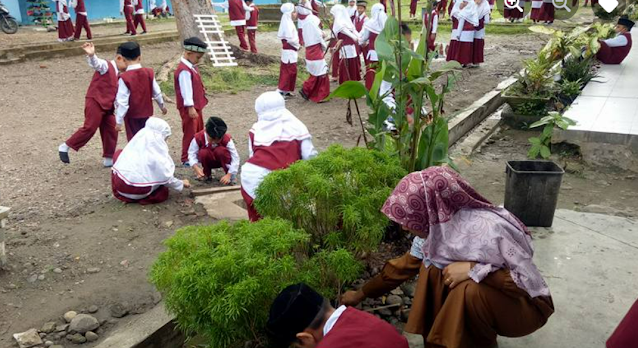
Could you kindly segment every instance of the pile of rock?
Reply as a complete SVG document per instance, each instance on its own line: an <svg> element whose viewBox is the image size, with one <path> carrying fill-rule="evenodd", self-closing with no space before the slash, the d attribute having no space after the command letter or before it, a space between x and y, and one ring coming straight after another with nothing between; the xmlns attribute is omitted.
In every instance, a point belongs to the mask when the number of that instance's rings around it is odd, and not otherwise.
<svg viewBox="0 0 638 348"><path fill-rule="evenodd" d="M393 290L386 296L380 298L370 299L366 299L362 304L362 309L378 317L387 321L397 328L401 332L408 319L416 286L416 281L403 283L399 288Z"/></svg>

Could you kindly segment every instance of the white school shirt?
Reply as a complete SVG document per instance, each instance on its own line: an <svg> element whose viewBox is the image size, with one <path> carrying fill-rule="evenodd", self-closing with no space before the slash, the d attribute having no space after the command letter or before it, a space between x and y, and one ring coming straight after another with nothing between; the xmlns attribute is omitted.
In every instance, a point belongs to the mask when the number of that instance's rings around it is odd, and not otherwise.
<svg viewBox="0 0 638 348"><path fill-rule="evenodd" d="M120 0L120 12L123 12L124 8L124 0ZM129 7L133 7L134 9L134 0L133 2L132 0L131 5L126 5Z"/></svg>
<svg viewBox="0 0 638 348"><path fill-rule="evenodd" d="M103 75L107 73L109 68L108 66L109 62L103 59L98 58L95 54L92 56L87 56L87 59L89 66L99 73L101 75ZM110 63L117 74L118 72L117 66L115 61L111 59Z"/></svg>
<svg viewBox="0 0 638 348"><path fill-rule="evenodd" d="M342 305L334 311L328 319L325 324L323 330L323 336L325 337L332 329L340 317L347 308L345 305Z"/></svg>
<svg viewBox="0 0 638 348"><path fill-rule="evenodd" d="M135 14L143 14L145 13L143 5L142 8L135 11ZM136 6L138 5L139 1L140 0L132 0L133 5Z"/></svg>
<svg viewBox="0 0 638 348"><path fill-rule="evenodd" d="M625 35L621 34L618 34L617 36L611 39L604 40L605 43L610 47L620 47L628 45L628 41Z"/></svg>
<svg viewBox="0 0 638 348"><path fill-rule="evenodd" d="M60 0L58 1L57 2L57 17L58 21L65 21L70 19L70 14L66 12L64 12L64 6L67 5L66 1L64 0Z"/></svg>
<svg viewBox="0 0 638 348"><path fill-rule="evenodd" d="M360 33L361 36L359 40L359 44L362 46L369 44L369 38L371 33L369 29L365 27L364 27L362 31ZM378 56L376 50L372 49L369 49L367 53L367 57L366 57L369 61L376 62L378 61Z"/></svg>
<svg viewBox="0 0 638 348"><path fill-rule="evenodd" d="M193 95L192 80L190 71L183 70L178 77L178 80L182 98L183 98L184 104L185 107L189 107L194 106ZM181 62L185 64L189 68L194 70L194 65L182 56Z"/></svg>
<svg viewBox="0 0 638 348"><path fill-rule="evenodd" d="M242 26L246 25L246 21L247 17L243 20L231 20L230 23L231 26ZM228 0L227 0L222 3L216 3L211 0L211 3L215 6L221 7L227 10L229 9L229 4ZM252 12L254 9L251 7L246 5L246 3L242 0L242 3L244 11L248 12ZM245 15L248 16L248 14Z"/></svg>
<svg viewBox="0 0 638 348"><path fill-rule="evenodd" d="M120 78L118 82L118 89L116 97L115 105L116 111L116 123L119 125L123 124L124 118L129 108L129 103L130 91L122 79ZM162 108L164 107L164 103L161 90L155 78L153 78L153 98L156 102L159 107ZM142 68L141 64L135 64L127 67L126 71L134 70Z"/></svg>
<svg viewBox="0 0 638 348"><path fill-rule="evenodd" d="M357 57L357 53L355 45L342 45L341 49L340 50L340 55L348 59ZM359 36L355 33L353 32L349 29L346 28L340 32L341 33L348 36L354 40L355 42L359 42ZM334 33L338 36L339 33Z"/></svg>
<svg viewBox="0 0 638 348"><path fill-rule="evenodd" d="M241 183L242 188L253 200L256 196L256 190L267 174L268 174L272 171L266 168L247 162L242 166ZM300 143L301 151L301 160L307 160L316 157L318 153L310 139L305 139ZM253 156L252 142L249 140L248 144L249 148L249 159Z"/></svg>
<svg viewBox="0 0 638 348"><path fill-rule="evenodd" d="M231 162L228 166L228 173L233 175L237 175L239 168L240 158L234 142L232 138L226 146L229 151L231 155ZM198 159L198 153L200 149L194 137L189 146L188 151L188 155L189 165L192 167L200 163ZM209 143L207 134L205 134L205 145L208 145ZM217 145L213 146L216 147Z"/></svg>
<svg viewBox="0 0 638 348"><path fill-rule="evenodd" d="M436 34L438 29L438 24L439 18L438 14L436 15L435 15L432 21L431 34Z"/></svg>
<svg viewBox="0 0 638 348"><path fill-rule="evenodd" d="M77 0L70 0L69 4L70 6L71 7L75 9L77 6ZM88 16L87 12L77 12L75 13L80 14L84 16Z"/></svg>

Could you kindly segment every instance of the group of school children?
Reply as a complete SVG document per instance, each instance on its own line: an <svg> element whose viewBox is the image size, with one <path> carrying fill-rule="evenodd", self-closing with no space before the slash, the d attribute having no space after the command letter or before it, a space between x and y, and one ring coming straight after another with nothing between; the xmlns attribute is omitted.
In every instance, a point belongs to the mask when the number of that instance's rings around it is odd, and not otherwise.
<svg viewBox="0 0 638 348"><path fill-rule="evenodd" d="M142 67L140 46L134 42L126 42L119 46L115 59L110 61L98 58L93 43L85 43L82 47L86 53L89 64L95 71L86 95L84 125L58 147L60 161L70 163L69 149L77 151L85 145L99 129L103 147L103 165L112 168L112 188L114 196L124 202L146 204L159 203L168 199L169 187L179 191L190 186L189 180L177 180L174 175L175 168L166 140L172 133L167 122L154 115L153 99L164 116L167 112L161 90L155 79L153 69ZM220 117L210 117L204 124L203 111L208 104L206 93L197 65L207 49L207 44L195 36L183 41L184 52L174 74L177 107L182 122L181 164L192 169L198 180L211 181L214 168L221 168L225 174L218 180L224 185L234 184L239 170L240 158L233 139L227 132L227 124ZM317 154L307 127L285 108L284 98L278 92L267 92L258 97L255 104L257 121L249 131L249 158L242 167L242 195L247 203L250 221L257 221L260 217L252 205L257 187L269 172L287 167L298 160L312 158ZM123 150L116 150L118 134L124 127L128 143Z"/></svg>

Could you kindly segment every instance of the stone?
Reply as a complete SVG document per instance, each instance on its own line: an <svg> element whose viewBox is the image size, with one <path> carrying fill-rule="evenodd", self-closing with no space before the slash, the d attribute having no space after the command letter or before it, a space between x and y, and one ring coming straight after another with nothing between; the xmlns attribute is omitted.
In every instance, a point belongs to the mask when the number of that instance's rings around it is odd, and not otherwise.
<svg viewBox="0 0 638 348"><path fill-rule="evenodd" d="M62 269L60 268L54 268L53 271L54 273L58 274L62 273Z"/></svg>
<svg viewBox="0 0 638 348"><path fill-rule="evenodd" d="M68 330L69 324L63 324L61 325L57 325L55 331L58 332L64 332Z"/></svg>
<svg viewBox="0 0 638 348"><path fill-rule="evenodd" d="M92 268L88 268L87 270L87 273L92 274L99 273L101 269L96 267Z"/></svg>
<svg viewBox="0 0 638 348"><path fill-rule="evenodd" d="M591 204L593 205L588 205L581 208L580 211L582 212L602 214L609 215L625 217L631 216L625 212L611 207L599 205Z"/></svg>
<svg viewBox="0 0 638 348"><path fill-rule="evenodd" d="M392 316L392 311L390 309L386 308L381 308L383 309L378 310L378 312L381 316L385 317L389 317Z"/></svg>
<svg viewBox="0 0 638 348"><path fill-rule="evenodd" d="M412 282L408 283L405 283L401 285L401 288L406 296L410 297L414 297L415 290L416 288L416 283Z"/></svg>
<svg viewBox="0 0 638 348"><path fill-rule="evenodd" d="M75 344L82 344L86 342L87 342L87 338L82 335L83 334L76 333L75 334L69 335L66 336L67 340L68 340Z"/></svg>
<svg viewBox="0 0 638 348"><path fill-rule="evenodd" d="M45 347L50 347L54 345L55 344L51 341L45 341L44 343Z"/></svg>
<svg viewBox="0 0 638 348"><path fill-rule="evenodd" d="M110 313L112 317L117 318L121 318L125 316L129 313L129 307L127 303L116 303L110 307Z"/></svg>
<svg viewBox="0 0 638 348"><path fill-rule="evenodd" d="M402 321L407 323L409 317L410 311L410 309L406 309L401 312L401 319Z"/></svg>
<svg viewBox="0 0 638 348"><path fill-rule="evenodd" d="M20 348L28 348L39 345L43 344L43 343L36 329L33 328L21 333L12 334L15 340L16 340Z"/></svg>
<svg viewBox="0 0 638 348"><path fill-rule="evenodd" d="M42 327L40 330L41 332L46 333L51 333L55 331L56 327L57 324L54 322L46 322Z"/></svg>
<svg viewBox="0 0 638 348"><path fill-rule="evenodd" d="M397 295L389 295L386 299L386 305L396 305L401 306L403 303L403 301L401 297Z"/></svg>
<svg viewBox="0 0 638 348"><path fill-rule="evenodd" d="M99 338L99 336L95 333L91 331L87 331L89 332L86 332L85 337L86 338L88 342L93 342L98 340Z"/></svg>
<svg viewBox="0 0 638 348"><path fill-rule="evenodd" d="M40 332L39 335L42 339L46 338L47 334L43 332Z"/></svg>
<svg viewBox="0 0 638 348"><path fill-rule="evenodd" d="M404 292L399 288L397 288L395 289L390 292L392 295L396 295L400 296L404 294Z"/></svg>
<svg viewBox="0 0 638 348"><path fill-rule="evenodd" d="M410 297L405 296L401 299L403 299L403 304L406 305L411 305L412 301Z"/></svg>
<svg viewBox="0 0 638 348"><path fill-rule="evenodd" d="M173 226L174 222L172 221L166 221L165 224L166 227L169 228Z"/></svg>
<svg viewBox="0 0 638 348"><path fill-rule="evenodd" d="M152 293L152 300L154 305L157 305L162 299L162 294L157 291L156 291Z"/></svg>
<svg viewBox="0 0 638 348"><path fill-rule="evenodd" d="M32 283L36 282L38 278L38 275L36 274L34 274L32 275L27 278L27 282Z"/></svg>
<svg viewBox="0 0 638 348"><path fill-rule="evenodd" d="M69 323L77 316L77 312L73 311L69 311L65 313L63 317L66 322Z"/></svg>
<svg viewBox="0 0 638 348"><path fill-rule="evenodd" d="M94 305L92 305L88 308L88 312L91 313L95 313L99 310L98 306Z"/></svg>
<svg viewBox="0 0 638 348"><path fill-rule="evenodd" d="M41 281L44 280L45 280L45 275L43 274L41 274L36 278Z"/></svg>
<svg viewBox="0 0 638 348"><path fill-rule="evenodd" d="M86 333L87 331L91 331L96 329L99 327L99 323L97 319L91 315L85 314L78 314L71 322L69 328L69 332L74 332L82 334Z"/></svg>
<svg viewBox="0 0 638 348"><path fill-rule="evenodd" d="M64 348L64 346L60 345L54 345L49 348Z"/></svg>

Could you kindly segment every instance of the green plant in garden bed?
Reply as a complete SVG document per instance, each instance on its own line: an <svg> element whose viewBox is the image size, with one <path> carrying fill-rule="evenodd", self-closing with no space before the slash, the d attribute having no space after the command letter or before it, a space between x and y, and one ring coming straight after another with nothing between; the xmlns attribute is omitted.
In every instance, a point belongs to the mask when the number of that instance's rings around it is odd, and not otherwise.
<svg viewBox="0 0 638 348"><path fill-rule="evenodd" d="M325 296L334 299L344 282L354 281L362 270L361 266L350 253L342 249L311 254L310 235L301 230L293 228L291 223L284 220L267 218L255 223L243 221L232 225L224 221L208 226L192 226L178 230L175 235L164 242L168 249L160 255L152 267L150 275L151 281L163 295L168 312L176 316L179 327L189 336L196 334L203 336L211 348L242 347L245 341L251 340L263 343L263 332L270 304L280 290L292 283L302 281L308 283Z"/></svg>
<svg viewBox="0 0 638 348"><path fill-rule="evenodd" d="M370 111L368 115L368 128L362 131L368 148L389 152L398 157L404 169L410 172L423 169L435 165L447 164L454 165L448 155L448 120L443 115L445 95L453 89L460 66L457 62L449 62L436 71L431 71L431 64L434 54L428 54L425 35L428 26L422 28L419 43L416 51L412 51L399 33L399 23L395 17L389 17L383 30L375 41L375 48L380 60L372 87L369 92L360 82L350 81L340 85L330 96L353 100L365 97ZM388 132L384 123L391 116L397 132ZM383 101L393 93L395 107L389 106ZM381 90L382 80L392 85L387 92ZM370 134L373 139L367 142L366 134ZM413 115L408 115L408 109L413 110ZM364 123L359 116L362 129ZM425 10L429 11L430 3Z"/></svg>
<svg viewBox="0 0 638 348"><path fill-rule="evenodd" d="M574 126L576 122L569 118L563 116L557 112L550 112L549 115L534 123L529 127L530 129L545 126L539 137L532 137L528 139L531 145L532 145L528 152L528 156L531 160L540 157L547 159L551 156L551 140L554 128L556 127L565 130L570 126Z"/></svg>
<svg viewBox="0 0 638 348"><path fill-rule="evenodd" d="M574 57L568 57L564 62L562 66L561 73L561 80L573 82L574 81L580 81L583 86L599 75L594 70L594 61L593 57L584 58Z"/></svg>
<svg viewBox="0 0 638 348"><path fill-rule="evenodd" d="M533 116L543 116L547 114L547 104L544 100L538 101L530 100L532 101L527 101L519 103L512 107L513 111L518 115Z"/></svg>
<svg viewBox="0 0 638 348"><path fill-rule="evenodd" d="M343 248L357 253L373 251L378 247L389 221L379 210L396 184L407 172L400 167L398 159L381 152L361 148L345 149L339 145L332 145L318 156L308 161L300 161L283 170L270 173L259 186L255 203L256 210L263 216L283 218L292 221L296 228L302 228L312 235L312 244L321 249L330 249Z"/></svg>

